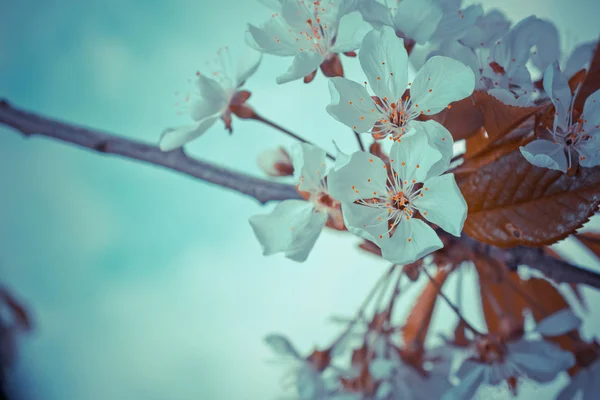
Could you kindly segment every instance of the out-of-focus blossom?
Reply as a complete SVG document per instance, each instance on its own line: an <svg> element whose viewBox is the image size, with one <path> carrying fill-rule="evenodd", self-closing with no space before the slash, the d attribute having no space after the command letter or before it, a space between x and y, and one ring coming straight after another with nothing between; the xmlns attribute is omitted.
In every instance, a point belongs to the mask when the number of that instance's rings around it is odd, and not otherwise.
<svg viewBox="0 0 600 400"><path fill-rule="evenodd" d="M416 119L421 115L431 115L439 113L451 103L469 96L474 89L474 75L470 69L456 60L446 57L432 57L416 75L410 86L410 95L405 94L408 83L408 58L402 39L398 38L390 27L384 26L380 31L374 30L368 33L362 42L359 57L362 68L367 77L369 85L376 96L371 96L367 91L365 86L344 78L332 78L329 83L333 103L327 107L327 111L338 120L359 133L370 132L377 139L388 137L397 141L405 134L419 133L424 134L447 131L441 124L435 131L427 131L424 124ZM430 144L437 148L440 144L452 148L451 141L441 142L439 137L429 137Z"/></svg>
<svg viewBox="0 0 600 400"><path fill-rule="evenodd" d="M279 361L289 365L289 369L287 377L290 383L295 386L296 392L300 399L305 400L358 400L361 398L355 394L342 392L339 377L330 367L331 357L328 351L315 351L307 358L302 357L289 341L288 339L280 335L271 334L266 337L265 341L273 351L279 357Z"/></svg>
<svg viewBox="0 0 600 400"><path fill-rule="evenodd" d="M561 73L557 62L549 66L544 75L544 88L555 107L555 113L553 127L548 129L548 138L535 140L521 148L521 152L526 159L535 166L558 170L565 172L572 166L572 157L577 157L579 164L584 167L591 167L600 165L600 90L593 93L587 98L581 116L574 115L573 105L577 94L572 95L567 78Z"/></svg>
<svg viewBox="0 0 600 400"><path fill-rule="evenodd" d="M223 119L226 128L231 132L232 113L242 118L247 118L252 110L245 105L251 94L245 90L241 90L247 79L256 72L260 62L262 54L250 49L239 59L237 70L233 66L228 47L218 51L216 60L212 66L213 70L207 75L199 71L196 74L195 88L196 92L185 95L182 105L187 108L191 117L196 123L192 125L168 129L164 131L159 143L160 149L164 151L169 151L180 147L205 133L218 119Z"/></svg>
<svg viewBox="0 0 600 400"><path fill-rule="evenodd" d="M354 152L347 164L331 174L329 182L330 193L342 203L342 211L346 225L351 232L378 245L382 250L382 256L393 263L402 264L410 263L444 246L437 235L418 215L454 235L459 237L466 217L467 205L456 183L452 174L440 175L448 168L449 158L430 146L425 135L410 135L393 144L390 154L390 164L386 165L380 158L365 152Z"/></svg>
<svg viewBox="0 0 600 400"><path fill-rule="evenodd" d="M564 69L563 74L568 78L572 77L576 73L582 69L588 68L593 55L595 49L598 43L595 41L581 44L574 49L566 60Z"/></svg>
<svg viewBox="0 0 600 400"><path fill-rule="evenodd" d="M584 400L592 400L600 398L600 347L596 341L585 345L585 348L581 349L577 358L578 363L582 368L571 379L568 385L564 387L558 395L556 400L570 400L578 398Z"/></svg>
<svg viewBox="0 0 600 400"><path fill-rule="evenodd" d="M249 24L247 39L248 43L256 49L266 53L281 56L293 56L294 60L287 72L277 77L277 83L281 84L295 80L305 78L305 82L309 82L313 79L318 68L328 77L337 76L343 76L343 69L338 54L343 53L354 56L353 51L358 48L368 26L358 12L353 12L356 6L354 0L339 0L319 1L297 0L282 0L276 12L272 14L271 19L260 27ZM273 2L273 7L277 7L277 3Z"/></svg>
<svg viewBox="0 0 600 400"><path fill-rule="evenodd" d="M277 148L264 151L258 155L258 165L267 175L275 177L282 176L288 176L293 175L294 169L291 158L287 152L283 147L277 147Z"/></svg>
<svg viewBox="0 0 600 400"><path fill-rule="evenodd" d="M366 0L359 3L359 8L365 20L370 23L376 29L386 26L392 27L397 36L403 39L409 53L416 43L422 45L428 42L438 43L444 41L460 39L475 23L483 11L480 5L473 5L461 10L462 0L403 0L390 6L387 1Z"/></svg>
<svg viewBox="0 0 600 400"><path fill-rule="evenodd" d="M462 44L471 48L476 48L481 47L486 48L490 47L510 29L510 23L505 14L499 10L492 10L484 14L479 16L475 22L465 33L459 40Z"/></svg>
<svg viewBox="0 0 600 400"><path fill-rule="evenodd" d="M278 204L270 214L257 215L250 217L250 223L256 236L263 248L263 255L270 255L280 252L284 252L286 257L299 262L305 261L327 221L330 213L339 212L339 202L329 195L327 177L329 170L326 165L326 154L324 150L308 144L300 144L296 149L293 159L295 173L298 178L297 189L307 195L307 201L299 200L285 200Z"/></svg>
<svg viewBox="0 0 600 400"><path fill-rule="evenodd" d="M548 317L540 322L534 331L527 334L507 339L490 336L479 338L472 356L465 359L456 373L460 383L445 393L442 399L446 400L471 399L482 384L497 385L511 378L523 377L542 383L550 382L560 373L575 365L575 357L571 352L565 351L553 343L540 339L539 334L548 337L561 335L579 328L582 321L569 310L565 310Z"/></svg>

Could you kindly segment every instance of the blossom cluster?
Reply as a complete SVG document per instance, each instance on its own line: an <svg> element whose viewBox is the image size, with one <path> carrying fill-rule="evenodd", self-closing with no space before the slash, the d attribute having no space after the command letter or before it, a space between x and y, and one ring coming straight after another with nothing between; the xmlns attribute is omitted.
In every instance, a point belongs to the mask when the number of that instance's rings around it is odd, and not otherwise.
<svg viewBox="0 0 600 400"><path fill-rule="evenodd" d="M552 109L551 124L535 131L519 151L530 164L567 173L600 165L600 90L588 96L581 112L575 106L581 85L572 79L577 72L588 67L596 43L585 43L561 60L558 31L551 22L532 16L513 25L500 10L485 11L481 5L462 6L462 0L407 0L395 1L359 0L265 0L271 17L261 25L249 24L246 39L250 52L236 72L231 66L227 49L220 50L216 70L210 74L196 73L197 98L185 97L194 125L165 130L159 146L165 151L173 150L205 133L219 118L231 132L233 116L265 122L248 104L250 93L242 88L258 68L262 54L291 58L290 68L275 78L278 85L301 79L310 84L320 70L328 82L332 101L323 111L341 123L339 128L357 136L361 150L336 149L335 156L304 140L289 152L282 148L262 153L258 163L267 174L276 177L294 176L298 198L281 201L270 213L252 216L249 222L266 256L282 252L290 261L305 262L325 226L351 233L371 244L382 257L393 264L421 266L425 257L445 247L441 235L461 237L469 209L453 173L459 151L449 130L440 122L456 103L472 101L477 93L490 96L507 107L524 108L545 104ZM463 348L450 345L413 354L403 344L391 343L383 332L393 327L370 324L361 334L370 345L352 350L352 368L335 367L333 360L345 351L340 344L304 357L283 336L271 335L266 340L276 353L295 364L297 394L303 399L470 399L482 384L497 385L518 376L546 383L575 364L573 354L544 339L577 330L581 322L570 310L547 317L528 333L519 327L500 337L475 333ZM583 386L584 375L577 375L563 393L564 399L580 390L598 396L598 385ZM353 80L345 77L341 56L358 59L364 75ZM599 372L597 365L580 373ZM459 369L451 367L457 358L461 360ZM364 149L363 140L372 141L371 147Z"/></svg>

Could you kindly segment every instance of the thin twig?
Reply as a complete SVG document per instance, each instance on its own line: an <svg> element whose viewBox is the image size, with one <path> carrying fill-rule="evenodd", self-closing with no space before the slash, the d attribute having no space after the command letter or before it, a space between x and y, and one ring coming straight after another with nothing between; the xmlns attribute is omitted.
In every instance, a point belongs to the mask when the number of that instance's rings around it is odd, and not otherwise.
<svg viewBox="0 0 600 400"><path fill-rule="evenodd" d="M272 121L267 119L260 115L255 112L251 118L256 121L261 122L273 128L278 130L295 139L301 142L308 144L314 145L314 144L298 135L279 125ZM326 156L331 159L335 161L335 157L329 153L326 152Z"/></svg>
<svg viewBox="0 0 600 400"><path fill-rule="evenodd" d="M355 131L353 131L358 143L360 150L364 152L365 150L365 148L359 133Z"/></svg>
<svg viewBox="0 0 600 400"><path fill-rule="evenodd" d="M443 298L444 300L456 314L463 323L467 329L471 330L475 335L480 336L484 336L470 324L466 320L458 309L442 291L441 287L429 273L426 268L422 268L422 270L437 290L439 296Z"/></svg>

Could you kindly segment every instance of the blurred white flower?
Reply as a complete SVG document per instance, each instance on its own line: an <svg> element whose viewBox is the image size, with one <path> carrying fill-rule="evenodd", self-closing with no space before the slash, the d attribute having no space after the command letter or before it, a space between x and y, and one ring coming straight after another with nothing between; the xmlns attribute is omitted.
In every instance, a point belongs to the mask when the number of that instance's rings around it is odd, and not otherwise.
<svg viewBox="0 0 600 400"><path fill-rule="evenodd" d="M349 230L359 236L375 243L381 248L383 257L396 264L405 264L410 263L442 247L442 243L434 230L416 216L418 212L426 220L437 225L455 236L460 236L463 225L466 218L467 206L452 174L441 175L448 167L449 157L429 145L425 135L411 135L393 144L390 153L390 166L386 165L380 158L365 152L355 152L346 165L330 174L329 187L331 194L342 203L342 211L345 223ZM434 123L426 126L438 126Z"/></svg>
<svg viewBox="0 0 600 400"><path fill-rule="evenodd" d="M370 131L377 140L386 137L398 141L402 136L416 130L424 130L423 123L417 120L420 114L431 115L439 113L451 103L469 96L474 89L474 75L470 69L456 60L446 57L432 57L415 76L410 88L410 95L405 95L408 82L408 62L407 53L403 45L403 40L397 37L391 28L384 26L380 31L374 30L368 33L362 42L359 57L362 68L375 95L371 97L364 86L344 78L331 78L330 83L332 102L326 110L338 120L359 133ZM430 137L430 143L436 147L441 144L438 137ZM442 144L451 148L453 143L448 141ZM441 124L436 132L442 130L447 132Z"/></svg>
<svg viewBox="0 0 600 400"><path fill-rule="evenodd" d="M577 398L585 400L592 400L600 398L600 361L599 357L600 349L597 343L594 343L593 356L595 361L578 372L571 379L568 385L561 390L556 399L557 400L571 400ZM581 393L581 397L576 396Z"/></svg>
<svg viewBox="0 0 600 400"><path fill-rule="evenodd" d="M280 252L284 252L286 257L295 261L301 262L305 261L327 221L330 212L337 212L340 203L330 196L328 188L327 177L329 171L326 165L326 154L324 150L308 144L301 144L296 147L293 159L295 175L298 179L298 191L306 193L308 197L307 201L299 200L286 200L279 203L271 213L252 216L249 221L258 240L263 248L263 255L270 255Z"/></svg>
<svg viewBox="0 0 600 400"><path fill-rule="evenodd" d="M226 129L231 130L231 113L238 114L247 113L249 109L244 104L250 96L250 92L241 89L248 78L255 73L260 63L262 54L250 49L244 55L239 58L238 66L235 70L227 47L218 51L213 71L208 75L197 72L195 86L198 92L186 95L183 101L189 109L189 114L197 123L193 125L167 129L163 133L158 146L163 151L169 151L180 147L205 133L218 119L223 119Z"/></svg>
<svg viewBox="0 0 600 400"><path fill-rule="evenodd" d="M550 134L548 138L535 140L520 149L522 154L531 164L540 167L558 170L565 172L572 166L572 157L578 157L579 164L583 167L592 167L600 165L600 90L593 93L586 99L582 113L578 118L574 114L573 105L577 94L577 90L573 96L568 83L568 78L561 73L557 61L547 68L544 77L544 88L555 107L554 123L552 129L548 128Z"/></svg>
<svg viewBox="0 0 600 400"><path fill-rule="evenodd" d="M292 160L286 150L282 146L264 151L259 154L257 159L259 167L268 175L275 177L292 175L294 171Z"/></svg>
<svg viewBox="0 0 600 400"><path fill-rule="evenodd" d="M295 56L292 64L287 72L277 77L277 83L281 84L303 78L308 82L312 80L316 71L320 67L325 76L343 76L343 69L338 54L343 53L348 53L353 56L353 50L357 49L368 26L358 12L353 12L356 7L354 0L331 0L327 1L289 0L282 0L279 9L272 15L270 20L260 27L249 24L247 39L249 45L256 49L266 53L281 56Z"/></svg>
<svg viewBox="0 0 600 400"><path fill-rule="evenodd" d="M490 336L478 339L476 350L472 351L472 356L463 361L456 374L460 383L445 393L442 400L472 399L481 384L497 385L511 378L525 377L541 383L551 382L560 373L575 365L575 357L571 352L565 351L553 343L540 339L539 334L548 337L561 335L579 328L581 321L569 308L558 312L541 321L537 326L535 330L524 335L517 339L505 340Z"/></svg>

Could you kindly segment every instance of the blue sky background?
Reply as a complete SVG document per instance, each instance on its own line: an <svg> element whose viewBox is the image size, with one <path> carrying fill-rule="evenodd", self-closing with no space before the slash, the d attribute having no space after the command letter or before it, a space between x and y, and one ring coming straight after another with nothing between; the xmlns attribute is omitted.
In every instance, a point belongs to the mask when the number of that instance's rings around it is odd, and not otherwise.
<svg viewBox="0 0 600 400"><path fill-rule="evenodd" d="M387 263L351 249L359 242L348 234L325 232L306 263L297 265L280 256L264 258L247 222L249 215L270 210L249 199L169 171L111 157L102 156L37 137L26 139L0 126L0 188L0 277L33 311L37 330L21 342L21 356L15 376L24 399L184 399L269 399L281 394L278 382L284 370L264 362L271 357L261 338L272 331L287 333L301 350L308 351L316 344L325 345L338 328L326 322L330 314L351 315ZM186 90L186 80L223 46L242 47L246 23L266 20L271 12L254 1L226 0L133 1L3 0L0 5L0 95L20 107L149 142L156 142L163 128L188 122L176 114L174 91ZM274 77L288 68L290 60L267 56L257 74L248 81L252 105L261 113L329 149L333 138L345 149L355 149L354 137L324 111L330 96L322 75L309 85L296 82L277 87ZM252 122L234 120L234 136L229 136L219 124L187 149L196 156L260 176L255 157L262 149L293 143L278 132ZM575 43L598 37L598 4L592 0L484 1L484 5L502 8L515 20L531 14L553 20L563 34L563 49L571 49ZM436 325L441 329L453 319L445 305L438 306ZM587 333L598 332L600 311L592 309L585 326ZM343 60L349 76L362 80L357 60ZM565 379L549 387L525 387L524 398L533 392L551 394ZM580 250L570 252L580 262L596 268L588 254ZM586 290L590 302L597 305L600 296ZM469 299L475 300L475 287L468 287ZM471 317L481 323L474 306ZM503 398L507 393L498 390L493 396Z"/></svg>

